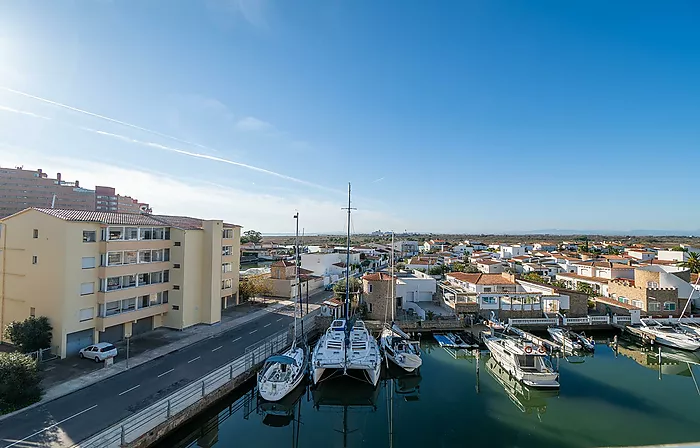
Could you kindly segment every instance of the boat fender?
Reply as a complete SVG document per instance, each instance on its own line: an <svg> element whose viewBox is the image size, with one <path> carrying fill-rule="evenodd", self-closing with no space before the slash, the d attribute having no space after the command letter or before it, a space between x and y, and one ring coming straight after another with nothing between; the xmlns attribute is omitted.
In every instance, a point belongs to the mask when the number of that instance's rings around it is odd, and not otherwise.
<svg viewBox="0 0 700 448"><path fill-rule="evenodd" d="M542 353L546 353L546 350L544 346L542 345L540 346L539 347L538 352L544 354Z"/></svg>
<svg viewBox="0 0 700 448"><path fill-rule="evenodd" d="M527 354L531 354L533 350L531 346L530 347L529 345L525 347L525 351Z"/></svg>

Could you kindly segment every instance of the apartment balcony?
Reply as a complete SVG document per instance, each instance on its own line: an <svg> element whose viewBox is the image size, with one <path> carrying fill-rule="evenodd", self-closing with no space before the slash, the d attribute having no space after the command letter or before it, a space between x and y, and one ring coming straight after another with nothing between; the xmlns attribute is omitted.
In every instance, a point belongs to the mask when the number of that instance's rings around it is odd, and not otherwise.
<svg viewBox="0 0 700 448"><path fill-rule="evenodd" d="M99 241L100 252L105 253L109 251L138 250L143 249L160 249L169 248L173 245L171 240L153 239L155 240L121 240Z"/></svg>
<svg viewBox="0 0 700 448"><path fill-rule="evenodd" d="M98 278L104 278L145 273L167 270L172 269L172 263L169 261L164 261L160 262L142 263L134 264L130 264L107 266L102 266L98 267Z"/></svg>
<svg viewBox="0 0 700 448"><path fill-rule="evenodd" d="M166 313L169 309L169 303L161 304L138 309L131 311L104 317L99 316L96 318L95 327L98 331L104 331L108 327L149 317Z"/></svg>
<svg viewBox="0 0 700 448"><path fill-rule="evenodd" d="M169 282L164 282L162 283L152 284L148 285L118 289L111 291L101 291L97 292L97 303L101 304L105 304L109 302L147 295L169 290L171 286Z"/></svg>

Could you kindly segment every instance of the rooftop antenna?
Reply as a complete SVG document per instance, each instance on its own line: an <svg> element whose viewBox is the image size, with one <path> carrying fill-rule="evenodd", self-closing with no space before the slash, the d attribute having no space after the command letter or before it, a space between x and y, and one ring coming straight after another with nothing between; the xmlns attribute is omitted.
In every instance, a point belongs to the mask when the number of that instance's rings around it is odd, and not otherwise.
<svg viewBox="0 0 700 448"><path fill-rule="evenodd" d="M56 194L53 194L51 205L51 209L54 209L55 208Z"/></svg>

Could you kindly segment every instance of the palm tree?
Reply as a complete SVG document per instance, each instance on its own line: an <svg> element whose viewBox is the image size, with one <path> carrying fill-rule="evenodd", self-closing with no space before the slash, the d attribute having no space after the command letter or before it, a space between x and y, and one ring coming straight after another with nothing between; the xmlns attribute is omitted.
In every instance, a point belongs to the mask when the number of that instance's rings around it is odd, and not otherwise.
<svg viewBox="0 0 700 448"><path fill-rule="evenodd" d="M692 273L700 273L700 253L696 252L691 252L688 256L687 260L678 264L681 267L689 268Z"/></svg>

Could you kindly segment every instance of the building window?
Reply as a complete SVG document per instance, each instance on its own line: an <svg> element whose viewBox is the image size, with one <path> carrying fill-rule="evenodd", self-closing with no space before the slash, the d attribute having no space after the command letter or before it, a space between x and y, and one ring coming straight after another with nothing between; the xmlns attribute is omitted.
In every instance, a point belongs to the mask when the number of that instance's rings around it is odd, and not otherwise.
<svg viewBox="0 0 700 448"><path fill-rule="evenodd" d="M120 287L125 288L136 287L137 283L137 279L135 274L130 274L132 275L126 275L122 276L122 286Z"/></svg>
<svg viewBox="0 0 700 448"><path fill-rule="evenodd" d="M140 250L138 253L138 259L139 263L148 263L152 262L152 257L151 250Z"/></svg>
<svg viewBox="0 0 700 448"><path fill-rule="evenodd" d="M123 253L121 252L108 252L107 257L107 265L110 266L114 266L123 264Z"/></svg>
<svg viewBox="0 0 700 448"><path fill-rule="evenodd" d="M82 259L81 263L82 269L90 269L95 268L96 264L96 260L95 257L82 257Z"/></svg>
<svg viewBox="0 0 700 448"><path fill-rule="evenodd" d="M96 242L96 232L94 231L83 231L83 241L84 243L91 242Z"/></svg>
<svg viewBox="0 0 700 448"><path fill-rule="evenodd" d="M372 293L373 289L373 285L371 284L369 284L368 287L368 292L371 293Z"/></svg>
<svg viewBox="0 0 700 448"><path fill-rule="evenodd" d="M125 251L124 254L124 264L136 264L138 261L138 251L134 250L132 251Z"/></svg>
<svg viewBox="0 0 700 448"><path fill-rule="evenodd" d="M30 307L30 317L35 317L36 313L35 307Z"/></svg>
<svg viewBox="0 0 700 448"><path fill-rule="evenodd" d="M373 311L373 305L370 301L370 303L368 303L368 308L370 313L374 312Z"/></svg>
<svg viewBox="0 0 700 448"><path fill-rule="evenodd" d="M674 302L664 302L664 311L675 311L676 309L676 303Z"/></svg>
<svg viewBox="0 0 700 448"><path fill-rule="evenodd" d="M180 286L178 285L173 285L173 290L180 290Z"/></svg>
<svg viewBox="0 0 700 448"><path fill-rule="evenodd" d="M174 242L174 246L178 247L181 246L181 242Z"/></svg>
<svg viewBox="0 0 700 448"><path fill-rule="evenodd" d="M489 293L492 292L492 288L490 287L484 287L483 289L485 293Z"/></svg>
<svg viewBox="0 0 700 448"><path fill-rule="evenodd" d="M108 277L107 280L106 285L106 289L107 291L111 291L116 290L121 288L121 277Z"/></svg>
<svg viewBox="0 0 700 448"><path fill-rule="evenodd" d="M642 307L642 302L639 300L633 300L632 303L632 305L636 307L641 309Z"/></svg>
<svg viewBox="0 0 700 448"><path fill-rule="evenodd" d="M496 297L482 297L482 303L485 304L496 304Z"/></svg>
<svg viewBox="0 0 700 448"><path fill-rule="evenodd" d="M179 310L179 306L177 305L172 305L172 310L176 310L175 311Z"/></svg>
<svg viewBox="0 0 700 448"><path fill-rule="evenodd" d="M180 268L180 264L176 263L174 265L173 263L173 268L178 269Z"/></svg>
<svg viewBox="0 0 700 448"><path fill-rule="evenodd" d="M138 240L138 236L139 234L138 228L132 227L127 227L125 230L125 239L128 240Z"/></svg>
<svg viewBox="0 0 700 448"><path fill-rule="evenodd" d="M118 240L122 240L123 238L124 229L121 227L111 227L109 228L108 229L108 239L111 241Z"/></svg>
<svg viewBox="0 0 700 448"><path fill-rule="evenodd" d="M39 234L39 233L38 229L33 229L33 238L36 239L38 238Z"/></svg>
<svg viewBox="0 0 700 448"><path fill-rule="evenodd" d="M33 257L32 255L32 264L37 264L38 262L38 256L34 255Z"/></svg>
<svg viewBox="0 0 700 448"><path fill-rule="evenodd" d="M221 289L229 289L233 287L233 280L231 279L223 279L221 283Z"/></svg>
<svg viewBox="0 0 700 448"><path fill-rule="evenodd" d="M162 274L163 278L163 282L169 282L169 270L164 270Z"/></svg>
<svg viewBox="0 0 700 448"><path fill-rule="evenodd" d="M222 246L222 256L227 256L232 255L232 246Z"/></svg>
<svg viewBox="0 0 700 448"><path fill-rule="evenodd" d="M166 249L163 249L163 260L161 261L170 261L170 251L167 247Z"/></svg>
<svg viewBox="0 0 700 448"><path fill-rule="evenodd" d="M232 239L233 237L233 229L229 228L225 228L227 229L223 229L222 234L222 238L225 239Z"/></svg>
<svg viewBox="0 0 700 448"><path fill-rule="evenodd" d="M147 285L151 283L151 277L149 273L140 273L142 274L138 274L138 286L140 286Z"/></svg>
<svg viewBox="0 0 700 448"><path fill-rule="evenodd" d="M647 305L648 311L660 311L660 304L659 302L649 301Z"/></svg>
<svg viewBox="0 0 700 448"><path fill-rule="evenodd" d="M94 282L87 282L85 283L81 283L80 290L80 294L82 295L86 295L93 294L94 292Z"/></svg>
<svg viewBox="0 0 700 448"><path fill-rule="evenodd" d="M222 272L225 273L232 272L232 263L223 263L222 266Z"/></svg>
<svg viewBox="0 0 700 448"><path fill-rule="evenodd" d="M94 307L89 307L91 308L87 308L81 309L79 311L79 321L81 322L91 320L93 319Z"/></svg>

